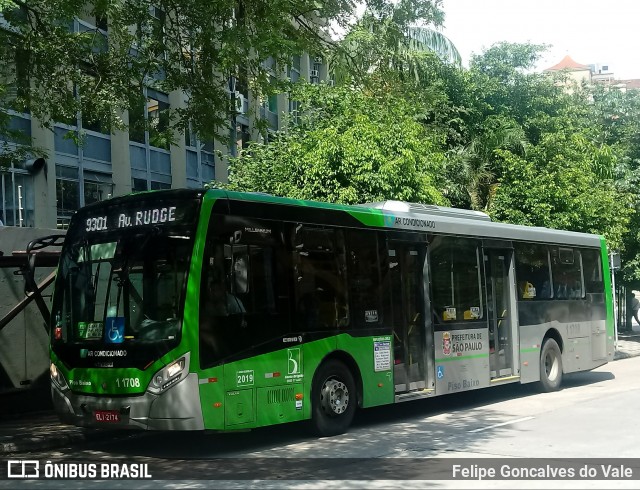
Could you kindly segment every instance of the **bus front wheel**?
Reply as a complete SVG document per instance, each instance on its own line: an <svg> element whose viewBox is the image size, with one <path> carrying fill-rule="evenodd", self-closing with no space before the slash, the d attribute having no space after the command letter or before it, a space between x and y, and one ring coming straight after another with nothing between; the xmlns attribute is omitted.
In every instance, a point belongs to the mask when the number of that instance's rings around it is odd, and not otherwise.
<svg viewBox="0 0 640 490"><path fill-rule="evenodd" d="M346 432L353 419L357 403L356 385L352 373L342 362L335 360L329 360L321 365L314 378L312 389L312 427L316 435L322 437L338 435Z"/></svg>
<svg viewBox="0 0 640 490"><path fill-rule="evenodd" d="M541 387L544 392L549 392L559 390L561 383L563 374L562 361L562 355L559 347L556 341L552 338L548 338L544 342L541 349L540 368L540 379Z"/></svg>

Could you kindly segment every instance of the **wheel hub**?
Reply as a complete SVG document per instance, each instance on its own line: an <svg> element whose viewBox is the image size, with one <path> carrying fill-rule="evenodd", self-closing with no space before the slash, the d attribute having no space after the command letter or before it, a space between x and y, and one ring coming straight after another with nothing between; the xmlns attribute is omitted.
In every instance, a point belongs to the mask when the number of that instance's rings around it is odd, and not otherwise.
<svg viewBox="0 0 640 490"><path fill-rule="evenodd" d="M556 378L557 372L557 364L555 356L548 354L545 357L545 370L548 378L552 380Z"/></svg>
<svg viewBox="0 0 640 490"><path fill-rule="evenodd" d="M349 391L345 384L338 380L329 380L323 385L322 396L322 405L325 411L334 415L339 415L343 413L347 410L349 402Z"/></svg>

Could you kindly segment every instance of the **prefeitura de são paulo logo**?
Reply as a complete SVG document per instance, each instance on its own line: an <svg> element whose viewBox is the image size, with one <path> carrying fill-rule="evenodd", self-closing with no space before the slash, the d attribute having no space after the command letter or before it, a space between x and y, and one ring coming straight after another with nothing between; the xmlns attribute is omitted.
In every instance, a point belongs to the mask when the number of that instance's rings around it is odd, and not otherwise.
<svg viewBox="0 0 640 490"><path fill-rule="evenodd" d="M442 344L443 354L447 356L451 354L451 337L449 332L444 332L442 336Z"/></svg>

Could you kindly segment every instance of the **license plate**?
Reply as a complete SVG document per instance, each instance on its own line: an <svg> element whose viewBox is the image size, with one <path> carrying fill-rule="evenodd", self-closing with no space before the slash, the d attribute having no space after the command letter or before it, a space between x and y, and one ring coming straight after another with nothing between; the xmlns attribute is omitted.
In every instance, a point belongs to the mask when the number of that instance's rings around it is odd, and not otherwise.
<svg viewBox="0 0 640 490"><path fill-rule="evenodd" d="M118 411L112 410L98 410L94 411L94 421L101 422L108 422L115 423L120 422L120 415Z"/></svg>

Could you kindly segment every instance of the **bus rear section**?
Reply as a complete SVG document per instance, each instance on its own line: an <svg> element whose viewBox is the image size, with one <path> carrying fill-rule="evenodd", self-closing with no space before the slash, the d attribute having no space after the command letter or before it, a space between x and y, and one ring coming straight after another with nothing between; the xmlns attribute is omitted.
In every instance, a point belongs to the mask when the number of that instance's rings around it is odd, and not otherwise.
<svg viewBox="0 0 640 490"><path fill-rule="evenodd" d="M190 374L191 355L188 348L188 332L184 327L184 307L202 193L193 191L174 192L152 193L114 199L81 209L73 218L61 256L52 307L51 350L52 401L61 420L80 426L112 426L151 429L203 429L196 374Z"/></svg>

